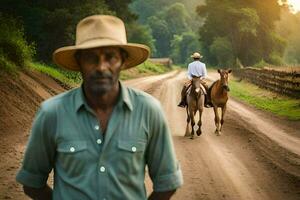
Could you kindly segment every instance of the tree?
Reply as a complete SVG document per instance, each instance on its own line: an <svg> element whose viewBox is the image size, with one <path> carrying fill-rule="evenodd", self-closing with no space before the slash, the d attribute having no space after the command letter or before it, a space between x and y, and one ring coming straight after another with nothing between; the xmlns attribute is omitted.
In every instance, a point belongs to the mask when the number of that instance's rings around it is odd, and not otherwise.
<svg viewBox="0 0 300 200"><path fill-rule="evenodd" d="M190 20L190 16L188 14L184 5L180 3L176 3L174 4L173 4L169 7L167 9L162 15L164 20L165 20L168 25L171 35L180 34L186 31L189 31L190 29L187 22Z"/></svg>
<svg viewBox="0 0 300 200"><path fill-rule="evenodd" d="M187 64L189 61L190 63L190 55L194 52L199 52L201 48L199 41L198 42L196 34L190 31L191 32L185 32L181 35L175 35L171 43L171 57L174 61L175 62L181 64Z"/></svg>
<svg viewBox="0 0 300 200"><path fill-rule="evenodd" d="M104 0L109 9L115 12L117 16L127 23L133 22L137 20L138 16L136 14L132 13L130 9L129 10L129 6L132 2L132 0Z"/></svg>
<svg viewBox="0 0 300 200"><path fill-rule="evenodd" d="M33 42L36 44L37 54L37 58L45 62L50 62L52 59L52 52L56 49L63 46L74 44L76 24L86 16L98 14L108 14L120 16L126 22L134 22L136 18L134 14L130 12L128 6L131 2L131 0L118 1L114 0L46 0L42 1L30 0L23 1L17 0L2 0L1 3L0 12L7 13L22 20L24 24L24 29L26 37L30 43Z"/></svg>
<svg viewBox="0 0 300 200"><path fill-rule="evenodd" d="M233 65L234 63L233 48L232 48L230 40L226 37L217 37L211 45L209 49L210 49L210 53L216 55L218 66L222 66L229 67Z"/></svg>
<svg viewBox="0 0 300 200"><path fill-rule="evenodd" d="M281 20L276 23L276 32L282 37L286 39L287 47L286 49L282 48L284 57L283 56L284 62L291 64L299 64L300 62L300 13L298 14L292 14L290 10L289 6L284 4L281 9ZM282 47L277 47L280 48Z"/></svg>
<svg viewBox="0 0 300 200"><path fill-rule="evenodd" d="M138 23L145 25L147 25L150 27L153 37L155 41L155 46L157 50L154 56L159 57L167 57L171 56L175 62L184 63L186 62L186 53L182 53L185 51L191 51L190 49L195 49L194 46L199 44L197 36L194 33L191 38L191 34L186 34L186 32L196 31L203 20L195 19L195 15L196 5L204 2L204 0L180 0L179 2L175 0L167 0L163 1L155 0L135 0L130 7L139 17ZM191 48L187 45L185 46L183 50L177 48L181 45L181 42L179 46L176 42L182 39L186 40L191 46ZM189 41L192 37L193 42ZM186 7L190 8L187 11Z"/></svg>
<svg viewBox="0 0 300 200"><path fill-rule="evenodd" d="M280 43L279 46L284 48L284 42L278 35L274 35L275 21L279 19L279 6L276 0L268 0L264 1L254 0L249 0L245 1L241 0L225 0L221 1L215 0L207 0L207 4L198 7L197 10L198 16L206 18L204 25L200 28L199 33L204 49L209 49L218 37L222 38L226 37L229 41L231 43L234 60L240 60L243 65L252 65L262 60L273 62L274 55L281 56L282 54L279 48L277 48L278 44L274 43L274 39ZM217 55L212 55L211 52L206 50L205 55L208 59L209 63L214 64L218 63Z"/></svg>
<svg viewBox="0 0 300 200"><path fill-rule="evenodd" d="M160 57L164 57L169 55L170 51L170 43L172 36L169 29L168 25L166 21L155 16L149 18L149 25L152 31L153 37L155 40L155 46L157 50L155 56Z"/></svg>
<svg viewBox="0 0 300 200"><path fill-rule="evenodd" d="M151 30L149 27L140 25L136 23L130 23L132 24L127 24L127 29L126 27L128 40L129 42L138 43L144 44L150 47L152 56L153 55L155 55L156 51L155 45L155 41L152 36L151 31Z"/></svg>

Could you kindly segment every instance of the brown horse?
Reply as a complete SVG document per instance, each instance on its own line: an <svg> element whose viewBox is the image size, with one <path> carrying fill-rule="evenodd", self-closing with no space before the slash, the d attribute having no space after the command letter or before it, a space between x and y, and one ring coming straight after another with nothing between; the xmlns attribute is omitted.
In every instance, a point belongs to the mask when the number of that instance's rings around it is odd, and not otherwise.
<svg viewBox="0 0 300 200"><path fill-rule="evenodd" d="M203 88L204 88L201 84L201 82L200 77L197 77L193 76L192 79L192 83L191 87L188 91L187 98L187 105L186 109L187 115L187 121L186 132L185 134L186 136L190 134L189 127L189 122L191 122L192 131L191 134L191 139L195 138L194 137L194 133L195 129L198 129L196 133L199 137L202 133L201 129L202 121L201 123L201 118L203 110L204 104L204 93ZM198 126L195 126L195 119L194 117L198 110L199 114L199 117Z"/></svg>
<svg viewBox="0 0 300 200"><path fill-rule="evenodd" d="M212 103L215 115L215 123L216 127L215 134L217 135L221 135L221 133L222 127L224 123L224 118L226 110L226 106L228 99L228 93L230 90L228 84L228 77L232 70L222 70L218 69L218 73L220 74L220 79L214 82L210 88L211 103ZM221 114L221 121L218 112L218 108L221 108L222 113Z"/></svg>

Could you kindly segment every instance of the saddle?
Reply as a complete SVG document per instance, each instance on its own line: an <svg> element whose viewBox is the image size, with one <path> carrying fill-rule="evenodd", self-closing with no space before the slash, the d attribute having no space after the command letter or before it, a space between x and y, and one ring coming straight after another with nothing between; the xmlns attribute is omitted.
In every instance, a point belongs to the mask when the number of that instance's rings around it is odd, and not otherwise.
<svg viewBox="0 0 300 200"><path fill-rule="evenodd" d="M190 83L187 88L186 93L187 96L189 94L191 90L191 85L193 84ZM201 82L200 87L201 89L206 96L207 94L207 92L205 88L202 84Z"/></svg>

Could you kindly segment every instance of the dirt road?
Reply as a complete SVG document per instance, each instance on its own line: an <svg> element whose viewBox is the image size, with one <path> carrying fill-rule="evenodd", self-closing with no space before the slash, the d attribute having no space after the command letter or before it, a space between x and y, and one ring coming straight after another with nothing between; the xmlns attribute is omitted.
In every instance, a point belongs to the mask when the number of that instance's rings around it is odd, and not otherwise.
<svg viewBox="0 0 300 200"><path fill-rule="evenodd" d="M202 136L192 140L184 136L186 124L186 117L185 110L176 106L179 101L179 96L182 83L184 79L184 73L173 74L172 72L169 77L163 76L163 81L159 81L158 76L153 79L146 78L128 82L129 85L151 92L153 96L159 99L163 106L172 132L177 155L182 167L185 184L177 193L173 199L192 199L190 200L209 199L264 199L262 200L275 199L300 199L300 180L288 174L295 173L299 175L299 152L300 148L299 133L296 128L289 128L289 135L282 128L279 128L265 118L260 122L260 118L264 117L259 112L245 106L238 102L231 100L229 102L227 114L222 137L218 137L214 133L215 128L214 123L214 114L212 109L205 109L203 116ZM266 153L267 149L269 154L276 153L289 153L294 156L290 157L286 155L286 159L295 159L292 166L283 165L283 170L273 163L283 162L281 157L277 159L275 154L272 158ZM269 148L262 147L258 148L262 143ZM284 137L284 139L278 141L279 137ZM280 144L272 142L277 140ZM263 137L264 133L268 134ZM267 139L271 138L271 142Z"/></svg>
<svg viewBox="0 0 300 200"><path fill-rule="evenodd" d="M300 199L300 180L299 175L300 165L299 156L300 144L299 123L285 121L256 110L230 99L222 137L214 135L213 109L205 109L203 117L202 135L193 140L184 137L186 122L185 110L176 106L179 99L180 90L184 77L184 73L173 72L164 75L142 78L125 82L127 85L144 90L159 99L165 111L172 134L177 156L181 164L184 177L184 186L178 190L173 199L178 200L186 199L191 200L218 200L222 199L235 200L269 200L293 200ZM19 122L15 122L7 116L7 127L0 126L1 133L0 166L0 199L14 199L21 200L28 199L22 194L20 186L14 180L15 173L19 167L28 135L32 118L38 103L32 105L32 111L28 112L27 118ZM61 92L57 85L53 91L49 88L38 90L45 87L41 83L47 79L40 80L34 79L25 76L23 81L31 88L31 92L37 90L40 97L29 96L37 102L48 97L49 94ZM151 183L147 177L147 190L151 192ZM23 108L19 108L17 112L21 112ZM21 100L26 103L26 98Z"/></svg>

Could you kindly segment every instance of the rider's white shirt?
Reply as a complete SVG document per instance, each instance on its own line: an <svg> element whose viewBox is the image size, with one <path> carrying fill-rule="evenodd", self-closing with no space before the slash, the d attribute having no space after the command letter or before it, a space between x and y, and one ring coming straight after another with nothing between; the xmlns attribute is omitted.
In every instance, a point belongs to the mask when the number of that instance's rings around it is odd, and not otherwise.
<svg viewBox="0 0 300 200"><path fill-rule="evenodd" d="M191 63L188 66L188 70L187 75L190 80L192 79L192 75L200 77L205 78L207 77L207 73L206 66L205 64L199 61L195 61Z"/></svg>

